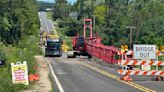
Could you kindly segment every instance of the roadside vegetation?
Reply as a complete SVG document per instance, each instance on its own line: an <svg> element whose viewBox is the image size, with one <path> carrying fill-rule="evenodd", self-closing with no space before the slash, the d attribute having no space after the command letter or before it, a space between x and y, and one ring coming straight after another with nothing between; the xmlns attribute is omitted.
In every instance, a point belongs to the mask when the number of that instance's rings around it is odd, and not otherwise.
<svg viewBox="0 0 164 92"><path fill-rule="evenodd" d="M49 3L44 1L37 1L38 10L40 11L44 11L48 8L51 9L49 8L53 9L54 8L54 4L53 3Z"/></svg>
<svg viewBox="0 0 164 92"><path fill-rule="evenodd" d="M37 65L34 58L34 55L39 54L41 54L41 52L38 47L39 37L38 38L39 32L39 21L37 8L35 0L0 0L0 59L6 60L5 61L6 64L4 66L0 66L0 92L18 92L23 89L29 88L31 85L30 86L18 85L13 85L12 81L11 70L11 63L15 63L19 61L27 61L29 74L34 73L37 71L32 68Z"/></svg>
<svg viewBox="0 0 164 92"><path fill-rule="evenodd" d="M106 45L111 45L115 46L119 48L123 45L128 45L130 48L129 38L130 40L130 29L127 27L133 27L132 31L133 43L134 44L154 44L158 46L160 46L164 45L164 20L163 22L164 16L164 1L162 0L78 0L72 5L65 0L56 0L56 2L54 5L53 19L57 22L57 27L58 32L65 36L69 43L70 42L71 42L70 36L74 36L78 33L79 35L83 35L83 19L86 18L92 18L93 22L93 32L94 34L98 34L98 36L102 38L102 42ZM153 66L152 69L156 69L156 66ZM88 36L89 32L88 30L86 35ZM159 66L159 70L163 69ZM160 56L159 60L162 60ZM69 46L71 47L71 43Z"/></svg>
<svg viewBox="0 0 164 92"><path fill-rule="evenodd" d="M59 23L59 28L61 28L64 34L68 36L72 36L76 35L77 32L82 35L83 27L83 18L92 18L94 21L94 16L95 18L95 23L93 28L94 32L94 33L98 33L102 38L103 43L107 45L113 45L119 47L122 45L127 44L129 45L130 29L126 26L130 26L134 27L133 32L133 44L155 44L159 46L164 44L164 20L163 22L164 16L164 1L162 0L77 0L73 5L69 4L66 0L56 0L53 16L54 20L61 20L57 23Z"/></svg>

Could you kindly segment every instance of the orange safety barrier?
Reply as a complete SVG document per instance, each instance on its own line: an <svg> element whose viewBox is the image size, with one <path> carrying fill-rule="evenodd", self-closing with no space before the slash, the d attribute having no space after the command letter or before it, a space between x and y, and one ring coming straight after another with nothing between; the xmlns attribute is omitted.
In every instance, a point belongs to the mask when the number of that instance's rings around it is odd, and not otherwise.
<svg viewBox="0 0 164 92"><path fill-rule="evenodd" d="M30 82L37 81L39 80L39 74L30 74L28 77L28 78Z"/></svg>
<svg viewBox="0 0 164 92"><path fill-rule="evenodd" d="M148 71L140 70L118 70L118 74L125 75L125 74L130 75L143 75L141 76L150 75L159 75L163 76L164 75L164 71L152 70Z"/></svg>
<svg viewBox="0 0 164 92"><path fill-rule="evenodd" d="M132 81L132 79L129 75L125 75L120 78L120 79L124 81Z"/></svg>
<svg viewBox="0 0 164 92"><path fill-rule="evenodd" d="M150 66L154 65L159 66L164 66L164 62L163 61L159 61L147 60L118 60L118 64L121 65L131 65L135 66L136 65L152 65Z"/></svg>

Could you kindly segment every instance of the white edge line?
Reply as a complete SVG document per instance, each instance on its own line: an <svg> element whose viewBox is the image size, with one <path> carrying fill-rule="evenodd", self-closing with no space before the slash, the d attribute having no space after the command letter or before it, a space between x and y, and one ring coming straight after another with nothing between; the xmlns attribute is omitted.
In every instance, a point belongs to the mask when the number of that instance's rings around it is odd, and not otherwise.
<svg viewBox="0 0 164 92"><path fill-rule="evenodd" d="M52 74L53 78L54 78L56 83L58 87L60 92L65 92L60 82L59 81L59 80L55 74L53 69L51 65L49 60L46 58L46 62L47 61Z"/></svg>

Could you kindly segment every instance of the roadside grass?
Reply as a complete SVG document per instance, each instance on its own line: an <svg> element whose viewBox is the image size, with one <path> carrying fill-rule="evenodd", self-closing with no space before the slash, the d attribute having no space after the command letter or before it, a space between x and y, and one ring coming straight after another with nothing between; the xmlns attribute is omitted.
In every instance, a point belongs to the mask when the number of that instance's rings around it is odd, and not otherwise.
<svg viewBox="0 0 164 92"><path fill-rule="evenodd" d="M47 17L51 20L53 20L53 19L52 15L53 17L53 12L49 11L45 12L47 13Z"/></svg>
<svg viewBox="0 0 164 92"><path fill-rule="evenodd" d="M20 90L27 89L33 86L29 85L31 86L19 85L13 85L12 80L11 69L11 65L9 64L14 63L15 63L19 61L27 61L29 74L34 73L37 71L32 68L38 64L35 62L34 55L38 54L42 54L41 50L39 49L37 44L35 44L39 42L39 38L38 37L30 36L26 36L28 37L24 37L20 42L19 45L15 46L10 46L12 45L6 46L2 44L0 44L0 48L1 48L0 52L5 53L2 55L6 55L5 59L6 61L6 62L5 66L0 66L0 92L19 92Z"/></svg>

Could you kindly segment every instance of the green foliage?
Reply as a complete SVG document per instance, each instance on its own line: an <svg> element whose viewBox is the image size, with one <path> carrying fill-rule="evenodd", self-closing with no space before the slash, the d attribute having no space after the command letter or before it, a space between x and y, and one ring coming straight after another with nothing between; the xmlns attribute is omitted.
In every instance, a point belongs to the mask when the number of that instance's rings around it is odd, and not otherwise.
<svg viewBox="0 0 164 92"><path fill-rule="evenodd" d="M47 7L48 8L54 8L54 3L49 3L42 1L37 1L38 9L40 11L45 11Z"/></svg>
<svg viewBox="0 0 164 92"><path fill-rule="evenodd" d="M37 72L31 68L36 65L36 62L34 60L34 55L39 54L40 54L41 51L38 48L37 44L36 44L39 40L39 38L35 37L37 34L38 36L39 22L38 13L37 9L36 2L35 0L0 0L0 46L0 58L5 60L7 65L0 67L0 75L1 73L0 80L0 92L19 92L20 90L28 88L27 86L21 85L13 85L11 75L11 68L10 64L12 63L16 63L18 61L27 61L29 73L32 73ZM35 35L35 36L31 36L31 35Z"/></svg>
<svg viewBox="0 0 164 92"><path fill-rule="evenodd" d="M69 6L68 8L67 1L65 0L56 0L56 2L54 6L54 12L53 16L54 20L57 20L58 18L63 19L63 18L68 16Z"/></svg>
<svg viewBox="0 0 164 92"><path fill-rule="evenodd" d="M78 12L78 19L76 20L69 20L69 23L68 20L70 18L66 17L62 18L64 20L60 23L64 29L65 26L67 30L65 33L68 35L73 36L77 29L79 33L81 32L82 34L83 27L81 24L83 23L82 19L87 18L92 18L93 20L93 15L95 15L96 19L95 30L93 30L94 33L98 33L101 37L104 44L108 45L112 45L120 47L120 45L125 44L129 44L130 34L130 29L127 28L127 26L132 26L136 28L134 29L133 30L133 35L132 33L133 39L133 44L150 44L163 45L164 43L164 20L163 22L164 16L164 1L162 0L77 0L77 1L74 5L70 6L71 8L70 12L74 11ZM59 12L54 12L55 15Z"/></svg>
<svg viewBox="0 0 164 92"><path fill-rule="evenodd" d="M33 71L33 66L36 66L37 65L35 59L34 60L34 55L39 54L41 54L41 50L38 47L36 43L39 42L39 38L34 38L34 36L30 36L30 37L27 36L23 38L24 39L19 42L19 45L18 45L14 47L10 45L11 46L5 46L1 44L0 45L0 53L4 53L2 54L5 55L6 55L6 65L4 67L0 67L0 74L1 72L0 81L0 92L18 92L18 91L23 89L27 89L29 87L22 85L14 85L12 84L11 71L10 64L12 63L16 63L18 61L27 61L29 74L37 72L34 69ZM5 81L4 79L5 77ZM28 43L25 43L26 42ZM2 51L3 49L3 52Z"/></svg>
<svg viewBox="0 0 164 92"><path fill-rule="evenodd" d="M39 28L39 20L37 12L36 1L34 0L10 0L1 0L0 3L0 35L1 41L5 44L17 44L21 38L25 35L28 35L35 34L36 30L35 29Z"/></svg>
<svg viewBox="0 0 164 92"><path fill-rule="evenodd" d="M96 6L95 10L94 10L93 14L96 16L97 20L96 22L101 23L99 24L104 24L106 16L107 8L105 5L99 5L101 6Z"/></svg>
<svg viewBox="0 0 164 92"><path fill-rule="evenodd" d="M4 45L0 43L0 60L5 60L6 62L6 54L4 50L2 49L4 46Z"/></svg>

